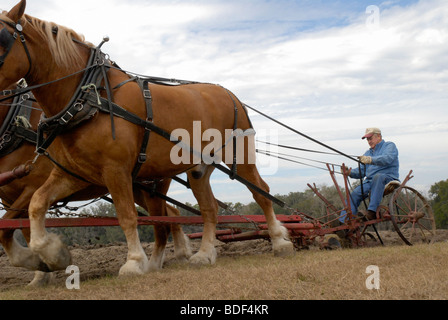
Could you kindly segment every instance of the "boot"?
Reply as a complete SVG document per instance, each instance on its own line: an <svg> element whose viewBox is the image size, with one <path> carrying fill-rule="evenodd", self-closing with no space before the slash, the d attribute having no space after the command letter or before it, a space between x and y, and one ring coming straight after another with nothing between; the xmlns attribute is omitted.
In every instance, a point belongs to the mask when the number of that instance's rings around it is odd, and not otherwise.
<svg viewBox="0 0 448 320"><path fill-rule="evenodd" d="M343 239L345 238L347 234L346 230L337 230L339 231L335 231L335 233L339 238ZM330 226L333 228L339 227L340 226L345 224L343 223L338 219L336 220L331 222Z"/></svg>
<svg viewBox="0 0 448 320"><path fill-rule="evenodd" d="M357 215L359 215L357 216L363 220L361 221L367 221L376 219L376 212L372 211L373 210L370 210L366 211L359 211Z"/></svg>

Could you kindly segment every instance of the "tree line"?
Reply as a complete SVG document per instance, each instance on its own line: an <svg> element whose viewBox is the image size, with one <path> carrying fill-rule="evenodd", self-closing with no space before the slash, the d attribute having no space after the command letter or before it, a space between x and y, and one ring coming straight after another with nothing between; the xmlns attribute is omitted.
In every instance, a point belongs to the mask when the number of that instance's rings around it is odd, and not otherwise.
<svg viewBox="0 0 448 320"><path fill-rule="evenodd" d="M80 228L55 228L50 231L60 234L68 245L108 244L119 242L125 242L125 237L120 227L84 227ZM326 216L327 205L311 190L307 190L303 192L291 192L286 195L276 195L277 198L286 203L288 208L283 208L274 204L274 210L276 214L291 214L290 208L297 210L315 218ZM436 222L437 228L444 229L448 229L448 179L432 185L429 191L429 201L432 207ZM219 215L262 215L263 213L260 207L254 202L247 204L226 202L219 210ZM111 217L116 216L115 208L112 203L102 202L98 202L97 204L81 210L80 215L84 216ZM338 209L342 208L340 197L336 188L333 186L322 185L317 188L323 196ZM138 226L141 241L146 242L150 242L154 241L154 234L152 226ZM183 225L184 232L188 234L202 231L202 226L197 226ZM195 214L188 210L177 207L182 216L192 216ZM200 206L186 203L187 206L198 210ZM391 224L382 226L380 223L379 229L392 228ZM138 208L139 212L148 215L143 208ZM232 227L244 227L243 223L242 225L232 225Z"/></svg>

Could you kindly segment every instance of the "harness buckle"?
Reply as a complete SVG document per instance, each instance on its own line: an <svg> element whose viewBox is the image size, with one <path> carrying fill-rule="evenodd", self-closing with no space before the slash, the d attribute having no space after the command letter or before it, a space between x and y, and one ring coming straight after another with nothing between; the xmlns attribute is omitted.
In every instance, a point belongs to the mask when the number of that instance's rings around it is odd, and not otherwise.
<svg viewBox="0 0 448 320"><path fill-rule="evenodd" d="M63 125L66 125L72 118L73 120L74 115L73 115L68 111L59 119L59 123Z"/></svg>
<svg viewBox="0 0 448 320"><path fill-rule="evenodd" d="M151 93L150 90L143 90L143 95L145 99L152 99Z"/></svg>
<svg viewBox="0 0 448 320"><path fill-rule="evenodd" d="M21 99L21 103L26 101L30 99L31 97L29 93L24 93L26 94L22 94L20 97Z"/></svg>
<svg viewBox="0 0 448 320"><path fill-rule="evenodd" d="M79 112L83 110L84 109L84 105L80 102L76 102L78 103L75 103L73 107L74 107L75 110Z"/></svg>
<svg viewBox="0 0 448 320"><path fill-rule="evenodd" d="M145 163L147 161L147 157L146 153L140 153L138 157L138 163L141 164Z"/></svg>
<svg viewBox="0 0 448 320"><path fill-rule="evenodd" d="M12 138L10 134L5 134L4 136L3 134L2 141L4 143L9 143L12 139Z"/></svg>
<svg viewBox="0 0 448 320"><path fill-rule="evenodd" d="M34 161L37 161L37 158L42 155L46 152L46 149L42 147L37 147L35 152L37 155Z"/></svg>

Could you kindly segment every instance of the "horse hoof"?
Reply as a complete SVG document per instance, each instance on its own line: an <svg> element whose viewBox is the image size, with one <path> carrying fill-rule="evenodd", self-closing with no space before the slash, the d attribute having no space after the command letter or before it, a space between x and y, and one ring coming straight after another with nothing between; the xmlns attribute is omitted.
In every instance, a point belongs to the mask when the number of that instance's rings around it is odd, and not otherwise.
<svg viewBox="0 0 448 320"><path fill-rule="evenodd" d="M29 248L23 247L17 244L13 246L13 250L7 253L11 264L16 267L21 267L25 268L29 270L36 271L36 270L41 271L47 272L48 268L41 260L38 254L30 250Z"/></svg>
<svg viewBox="0 0 448 320"><path fill-rule="evenodd" d="M70 252L65 246L63 247L58 248L57 254L52 257L49 259L42 259L44 263L48 266L48 271L66 270L66 268L72 264L72 261ZM50 251L53 252L57 252L55 251Z"/></svg>
<svg viewBox="0 0 448 320"><path fill-rule="evenodd" d="M181 245L183 246L175 247L175 259L179 262L181 262L188 261L193 255L191 247L190 238L189 240L188 236L184 235L184 243Z"/></svg>
<svg viewBox="0 0 448 320"><path fill-rule="evenodd" d="M72 261L70 252L66 246L62 242L59 236L55 234L49 233L44 240L37 245L35 240L33 247L32 245L32 250L38 254L42 261L39 266L39 270L49 271L64 270L70 265Z"/></svg>
<svg viewBox="0 0 448 320"><path fill-rule="evenodd" d="M179 257L175 257L174 260L177 263L182 264L186 264L188 263L190 258L183 256L177 256Z"/></svg>
<svg viewBox="0 0 448 320"><path fill-rule="evenodd" d="M120 268L119 273L119 277L128 276L142 275L149 271L149 267L147 262L141 262L134 260L129 260Z"/></svg>
<svg viewBox="0 0 448 320"><path fill-rule="evenodd" d="M286 240L282 240L276 242L273 248L275 258L276 257L284 257L291 256L295 254L294 246L293 246L292 242Z"/></svg>
<svg viewBox="0 0 448 320"><path fill-rule="evenodd" d="M215 264L216 260L216 251L214 248L211 253L207 253L199 251L199 252L192 256L189 260L190 264L197 265L211 265Z"/></svg>
<svg viewBox="0 0 448 320"><path fill-rule="evenodd" d="M34 279L26 286L33 287L43 287L47 286L52 283L55 278L55 274L53 273L49 273L37 271L36 273L35 271L35 275Z"/></svg>
<svg viewBox="0 0 448 320"><path fill-rule="evenodd" d="M156 272L162 270L162 266L161 268L158 264L152 263L150 262L148 266L148 272Z"/></svg>

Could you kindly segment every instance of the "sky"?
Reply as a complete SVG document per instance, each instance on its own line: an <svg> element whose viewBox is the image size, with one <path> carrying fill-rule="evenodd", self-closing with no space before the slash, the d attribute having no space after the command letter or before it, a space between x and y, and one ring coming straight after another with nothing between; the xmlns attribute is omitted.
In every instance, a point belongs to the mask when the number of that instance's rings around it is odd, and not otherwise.
<svg viewBox="0 0 448 320"><path fill-rule="evenodd" d="M367 127L380 127L384 140L396 143L400 156L400 177L402 181L411 169L414 177L408 184L426 195L431 185L448 178L448 15L448 2L444 0L375 1L263 0L189 0L123 1L107 0L85 1L28 0L26 12L30 15L66 26L85 36L87 41L98 45L106 34L111 40L101 48L125 70L146 75L214 83L222 85L236 94L241 101L304 134L348 155L362 155L368 148L367 142L361 139ZM272 195L306 190L308 183L333 185L324 164L294 158L294 160L321 167L317 168L260 155L259 166L263 178L270 186ZM329 150L250 111L250 115L259 141L323 151ZM245 187L216 171L210 180L216 197L222 201L249 203L253 199ZM258 149L337 164L358 165L347 157L299 152L257 142ZM196 203L190 191L174 182L168 195L182 202ZM9 10L18 0L1 2L1 9Z"/></svg>

